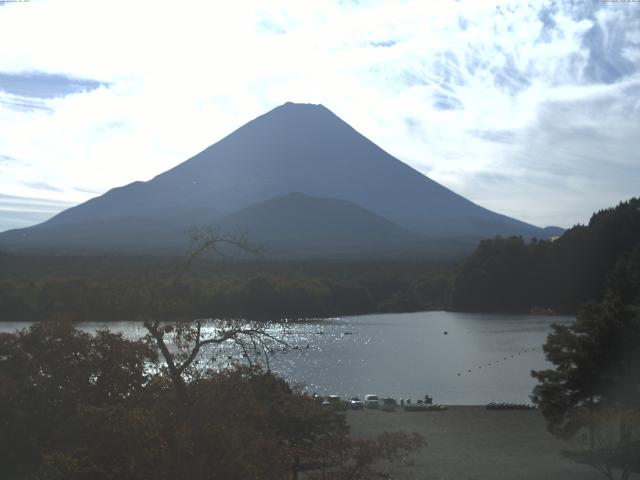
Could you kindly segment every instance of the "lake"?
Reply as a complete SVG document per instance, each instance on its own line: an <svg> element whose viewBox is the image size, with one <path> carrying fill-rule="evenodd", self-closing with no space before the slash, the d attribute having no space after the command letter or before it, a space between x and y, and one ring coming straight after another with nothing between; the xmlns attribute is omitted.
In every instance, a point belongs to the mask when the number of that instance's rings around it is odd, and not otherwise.
<svg viewBox="0 0 640 480"><path fill-rule="evenodd" d="M462 313L432 311L415 313L363 315L289 324L287 339L291 344L300 345L300 350L277 350L270 360L271 368L293 382L305 385L308 391L323 394L337 394L342 397L363 396L369 393L415 400L429 393L436 403L465 405L482 404L494 401L529 402L529 395L535 383L529 374L531 370L549 368L541 348L550 330L551 323L570 323L574 318L527 315ZM134 322L84 323L78 326L89 332L106 327L136 339L145 333L141 324ZM21 322L0 322L0 331L12 331L29 325ZM226 362L227 355L234 355L233 361L243 361L242 356L229 349L215 354Z"/></svg>

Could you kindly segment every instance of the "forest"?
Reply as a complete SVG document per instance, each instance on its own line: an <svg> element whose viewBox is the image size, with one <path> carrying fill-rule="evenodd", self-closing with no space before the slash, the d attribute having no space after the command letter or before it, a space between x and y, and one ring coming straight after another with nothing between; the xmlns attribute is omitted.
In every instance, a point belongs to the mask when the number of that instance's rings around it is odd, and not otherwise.
<svg viewBox="0 0 640 480"><path fill-rule="evenodd" d="M563 454L574 461L591 466L610 480L630 478L634 472L640 473L640 419L639 415L640 397L640 250L636 247L631 254L622 254L611 272L604 278L604 289L601 302L590 301L581 306L572 324L553 324L543 348L546 358L554 368L530 372L538 382L530 397L546 419L548 430L559 438L572 441Z"/></svg>
<svg viewBox="0 0 640 480"><path fill-rule="evenodd" d="M554 240L524 239L520 237L498 237L481 241L475 251L462 261L415 258L278 260L261 257L198 258L185 270L188 257L174 257L98 255L73 256L0 254L0 321L32 321L61 316L75 320L136 320L152 304L168 318L247 318L263 320L309 318L385 312L402 312L441 309L501 312L575 314L582 302L601 299L606 277L626 255L637 255L640 248L640 199L634 198L613 207L595 213L587 225L576 225Z"/></svg>
<svg viewBox="0 0 640 480"><path fill-rule="evenodd" d="M578 225L568 230L558 239L541 241L536 240L526 241L520 237L499 237L482 241L478 247L462 264L455 278L451 295L451 306L453 310L470 311L518 312L526 313L535 312L576 314L582 302L602 300L607 276L619 262L625 262L629 255L636 258L640 255L640 198L633 198L612 208L602 210L594 214L587 225Z"/></svg>
<svg viewBox="0 0 640 480"><path fill-rule="evenodd" d="M432 260L312 260L226 259L206 258L198 259L183 273L187 257L9 255L0 253L0 319L6 321L32 321L61 316L75 320L136 320L151 305L161 300L161 312L167 318L248 318L257 319L310 318L379 312L413 311L445 308L448 304L455 265L447 262L437 263Z"/></svg>

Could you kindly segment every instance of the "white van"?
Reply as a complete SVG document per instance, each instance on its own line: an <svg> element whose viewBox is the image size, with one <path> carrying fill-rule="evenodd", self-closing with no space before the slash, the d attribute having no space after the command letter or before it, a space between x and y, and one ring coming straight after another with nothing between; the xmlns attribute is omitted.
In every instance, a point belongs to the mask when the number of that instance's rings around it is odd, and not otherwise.
<svg viewBox="0 0 640 480"><path fill-rule="evenodd" d="M367 408L378 408L379 404L379 400L377 395L371 394L367 394L369 395L365 395L364 406Z"/></svg>

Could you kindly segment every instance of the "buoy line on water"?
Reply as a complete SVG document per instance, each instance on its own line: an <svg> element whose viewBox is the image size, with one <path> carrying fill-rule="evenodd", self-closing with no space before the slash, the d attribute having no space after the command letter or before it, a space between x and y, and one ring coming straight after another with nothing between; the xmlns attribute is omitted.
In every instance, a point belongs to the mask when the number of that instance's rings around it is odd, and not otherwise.
<svg viewBox="0 0 640 480"><path fill-rule="evenodd" d="M502 360L498 359L487 363L484 367L491 367L498 366L501 362L503 363L510 358L516 358L521 355L526 353L530 353L537 352L542 350L542 348L535 347L531 347L520 351L513 354L511 354L509 358L505 356ZM465 373L462 370L456 373L459 378ZM471 374L474 369L468 368L466 373ZM476 370L481 370L483 367L483 365L477 365Z"/></svg>

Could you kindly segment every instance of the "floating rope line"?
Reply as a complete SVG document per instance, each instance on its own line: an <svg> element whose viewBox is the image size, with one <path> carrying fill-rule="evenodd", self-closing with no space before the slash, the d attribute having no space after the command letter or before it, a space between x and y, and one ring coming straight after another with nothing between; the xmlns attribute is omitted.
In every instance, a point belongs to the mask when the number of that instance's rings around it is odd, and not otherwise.
<svg viewBox="0 0 640 480"><path fill-rule="evenodd" d="M521 354L528 353L536 352L542 350L536 347L531 347L515 353L510 355L510 357L506 356L502 359L503 362L511 358L516 358L517 356L521 356ZM486 363L486 367L498 366L501 361L500 359L494 361ZM457 372L458 377L462 376L462 372ZM476 369L482 369L482 365L478 365ZM467 373L472 373L472 369L467 369Z"/></svg>

